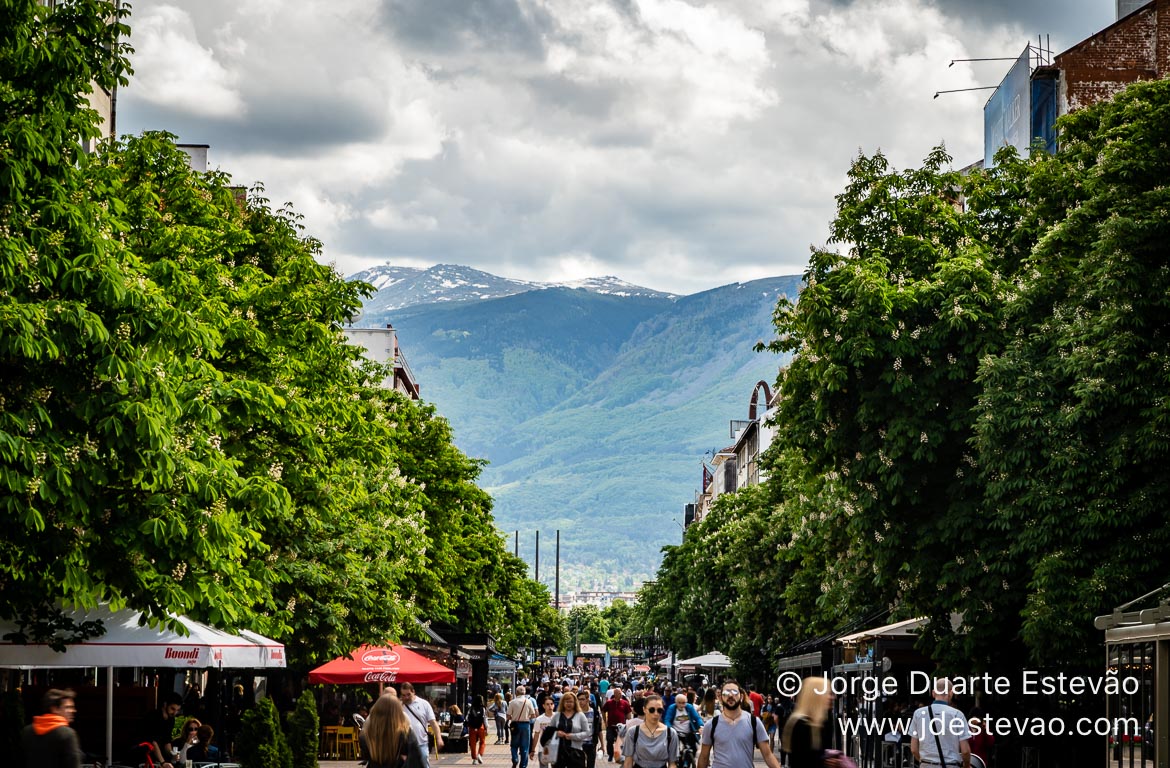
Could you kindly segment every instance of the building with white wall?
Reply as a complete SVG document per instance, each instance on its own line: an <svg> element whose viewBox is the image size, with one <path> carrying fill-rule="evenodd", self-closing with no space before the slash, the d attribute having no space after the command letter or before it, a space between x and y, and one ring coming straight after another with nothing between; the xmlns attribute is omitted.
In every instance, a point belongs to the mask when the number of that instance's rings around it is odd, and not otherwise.
<svg viewBox="0 0 1170 768"><path fill-rule="evenodd" d="M420 399L420 387L399 346L397 334L393 326L388 324L383 328L358 328L348 327L344 329L349 343L362 348L367 359L376 362L393 366L393 373L384 382L383 387L402 392L415 401Z"/></svg>

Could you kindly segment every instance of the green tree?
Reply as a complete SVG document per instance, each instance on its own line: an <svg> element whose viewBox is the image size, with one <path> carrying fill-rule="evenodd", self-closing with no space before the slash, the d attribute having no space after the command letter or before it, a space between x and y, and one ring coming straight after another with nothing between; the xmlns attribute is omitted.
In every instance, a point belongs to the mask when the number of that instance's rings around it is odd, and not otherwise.
<svg viewBox="0 0 1170 768"><path fill-rule="evenodd" d="M266 697L258 701L255 706L244 713L236 740L236 756L242 768L293 768L293 755L280 725L279 715L272 700Z"/></svg>
<svg viewBox="0 0 1170 768"><path fill-rule="evenodd" d="M1003 243L1016 243L1012 226L988 227L988 218L1016 220L1020 164L1007 162L977 182L980 193L961 207L955 202L968 182L947 167L951 159L939 148L917 170L892 171L881 154L856 160L831 229L831 242L848 245L848 252L814 251L799 303L780 302L776 315L778 339L770 348L795 355L781 378L776 452L795 477L776 481L791 483L788 528L794 532L790 557L812 566L787 588L795 608L788 615L860 616L884 605L899 613L931 616L932 644L950 635L950 614L963 584L953 566L962 555L979 558L982 494L972 442L979 360L1001 350L1007 335L1001 307L1012 288L1013 264ZM966 623L1001 621L1001 617L970 614Z"/></svg>
<svg viewBox="0 0 1170 768"><path fill-rule="evenodd" d="M4 234L0 264L0 454L0 518L11 533L0 545L0 590L4 614L24 620L31 638L45 634L58 599L87 606L106 598L116 605L131 603L157 620L198 603L206 612L246 613L256 591L256 568L250 561L260 550L254 532L241 530L236 512L225 500L265 491L246 487L211 439L218 433L214 414L185 398L214 378L199 352L219 345L219 332L201 317L186 313L145 276L143 263L126 244L118 210L110 210L94 160L80 151L79 138L96 138L96 115L82 99L92 84L109 89L126 80L125 9L100 0L57 3L51 11L29 0L5 4L0 44L0 226ZM216 575L190 593L175 585L176 553L185 553L193 570Z"/></svg>
<svg viewBox="0 0 1170 768"><path fill-rule="evenodd" d="M627 602L621 599L616 599L600 612L608 630L607 644L611 646L620 646L620 639L626 632L627 626L630 622L633 610Z"/></svg>
<svg viewBox="0 0 1170 768"><path fill-rule="evenodd" d="M568 613L567 624L570 636L570 640L575 652L579 650L579 645L583 643L604 643L608 641L609 629L599 607L592 605L574 606Z"/></svg>
<svg viewBox="0 0 1170 768"><path fill-rule="evenodd" d="M523 565L506 551L493 525L490 497L474 484L483 465L456 450L448 423L430 406L376 386L387 374L380 366L358 363L357 349L344 344L339 330L356 312L364 286L348 283L316 261L320 245L301 236L291 212L272 212L255 196L245 210L237 211L226 176L192 173L165 137L145 136L109 157L135 195L133 241L150 260L151 276L181 298L190 312L219 307L233 343L220 353L207 353L228 386L213 390L226 451L239 462L237 471L258 487L276 480L291 502L290 511L263 523L272 594L267 603L272 632L292 638L294 658L338 655L365 641L386 641L412 630L413 615L446 621L462 629L501 632L508 626L505 605ZM175 253L176 228L208 246ZM280 407L266 407L265 394L273 394Z"/></svg>
<svg viewBox="0 0 1170 768"><path fill-rule="evenodd" d="M988 488L988 535L1003 554L988 570L970 568L966 574L973 586L966 610L1022 615L1021 637L1036 662L1094 658L1101 641L1091 619L1166 582L1165 553L1170 537L1170 482L1164 469L1170 456L1170 270L1165 257L1170 231L1167 213L1170 152L1164 137L1170 120L1170 82L1135 83L1111 100L1076 112L1060 120L1061 151L1037 164L1028 192L1046 229L1026 261L1018 289L1009 298L1006 314L1014 333L1004 353L983 361L976 439Z"/></svg>
<svg viewBox="0 0 1170 768"><path fill-rule="evenodd" d="M748 674L765 670L769 654L790 643L881 612L932 619L921 646L937 660L970 669L1017 661L1021 640L1036 663L1087 663L1099 642L1091 617L1166 581L1160 554L1170 536L1165 516L1167 431L1167 296L1165 180L1170 173L1164 130L1170 112L1170 84L1160 81L1135 85L1112 100L1061 119L1061 152L1024 161L1002 151L994 169L962 177L945 169L950 159L936 150L919 169L892 171L881 156L858 158L839 202L831 236L848 252L815 251L799 303L781 302L775 315L779 337L768 348L795 355L781 376L775 441L761 461L769 476L761 487L723 496L677 547L666 548L657 581L644 587L632 622L642 627L665 626L675 648L688 652L723 645ZM962 616L962 632L951 632L952 613ZM768 638L761 647L742 638Z"/></svg>
<svg viewBox="0 0 1170 768"><path fill-rule="evenodd" d="M250 627L285 640L295 663L346 653L361 642L396 639L422 614L502 633L522 611L554 635L556 629L493 529L488 496L474 485L480 465L455 450L449 428L432 408L379 388L386 368L361 361L359 350L344 343L342 326L353 319L370 287L347 282L318 260L320 247L290 210L272 210L258 192L246 197L224 173L194 173L166 134L149 134L108 146L97 157L80 153L78 137L96 137L96 116L80 96L92 83L108 88L125 79L124 10L107 1L79 0L48 9L31 0L6 5L0 41L1 172L0 347L0 519L15 533L0 543L0 611L23 621L28 639L42 638L61 626L58 603L131 605L158 622L182 612L226 628Z"/></svg>
<svg viewBox="0 0 1170 768"><path fill-rule="evenodd" d="M405 574L421 565L427 528L410 522L423 516L422 488L400 477L405 429L398 423L417 409L406 400L376 387L385 372L373 365L359 365L360 351L345 344L340 328L357 313L361 290L315 260L320 244L302 236L293 213L270 210L258 195L241 204L225 174L194 172L166 134L149 134L109 148L92 172L109 207L119 214L122 237L143 262L145 276L188 315L204 320L215 334L206 346L192 351L203 375L178 377L183 403L215 425L206 447L191 439L177 442L176 450L199 461L223 457L239 490L215 501L212 512L233 515L234 525L263 556L249 561L250 588L238 596L244 606L183 604L183 597L218 579L182 548L170 553L171 581L181 608L220 626L249 626L288 639L293 660L346 653L362 640L390 638L404 631L413 615ZM190 512L197 522L204 510Z"/></svg>
<svg viewBox="0 0 1170 768"><path fill-rule="evenodd" d="M640 591L631 629L634 637L650 637L657 631L668 648L683 656L696 655L713 649L724 643L729 635L727 618L734 600L733 587L726 578L710 578L704 577L715 572L716 562L721 556L718 540L722 532L722 518L713 512L686 530L682 545L663 547L663 558L655 582L645 584Z"/></svg>
<svg viewBox="0 0 1170 768"><path fill-rule="evenodd" d="M316 701L311 690L304 690L298 699L294 712L289 715L288 722L289 730L288 741L292 756L292 768L317 768L320 726Z"/></svg>
<svg viewBox="0 0 1170 768"><path fill-rule="evenodd" d="M548 647L562 649L567 648L569 641L565 616L553 606L548 588L526 577L527 564L505 552L503 561L510 574L504 590L499 596L504 610L502 624L495 632L497 648L505 653L515 655L521 647L534 649Z"/></svg>

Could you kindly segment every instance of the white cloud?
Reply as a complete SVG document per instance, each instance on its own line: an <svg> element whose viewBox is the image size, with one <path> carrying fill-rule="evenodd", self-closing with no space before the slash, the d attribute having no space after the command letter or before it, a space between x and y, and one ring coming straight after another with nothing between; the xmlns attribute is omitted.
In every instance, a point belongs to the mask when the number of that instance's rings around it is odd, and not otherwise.
<svg viewBox="0 0 1170 768"><path fill-rule="evenodd" d="M230 71L218 61L213 50L199 45L190 15L182 9L167 5L149 7L134 23L135 68L136 96L149 102L181 113L213 117L242 116L246 106L235 88L239 73Z"/></svg>
<svg viewBox="0 0 1170 768"><path fill-rule="evenodd" d="M122 129L165 128L189 142L212 144L211 161L245 181L264 180L273 201L292 200L343 272L391 259L414 265L454 261L501 274L537 280L577 279L590 270L666 290L689 292L726 282L802 271L810 244L823 244L849 164L858 152L884 151L897 166L916 164L943 140L961 165L981 155L983 92L930 98L936 90L995 84L1004 68L946 64L953 58L1016 53L1025 43L1002 1L990 22L986 5L967 0L504 0L470 4L452 0L300 0L295 13L276 0L175 0L135 13L135 81L120 94Z"/></svg>
<svg viewBox="0 0 1170 768"><path fill-rule="evenodd" d="M392 232L397 231L433 231L437 229L439 223L434 217L410 212L389 204L385 204L367 214L369 221L378 228Z"/></svg>
<svg viewBox="0 0 1170 768"><path fill-rule="evenodd" d="M591 254L586 252L574 252L555 255L552 261L552 269L547 273L548 281L565 282L603 275L606 265Z"/></svg>

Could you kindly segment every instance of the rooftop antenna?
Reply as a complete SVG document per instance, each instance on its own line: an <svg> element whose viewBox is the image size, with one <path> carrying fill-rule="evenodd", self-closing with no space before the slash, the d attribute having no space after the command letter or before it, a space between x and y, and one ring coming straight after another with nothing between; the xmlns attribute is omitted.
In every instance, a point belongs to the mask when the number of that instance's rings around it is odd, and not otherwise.
<svg viewBox="0 0 1170 768"><path fill-rule="evenodd" d="M942 94L971 91L986 90L993 90L998 88L1000 86L986 86L984 87L978 87L958 89L942 90L935 92L933 98L936 99Z"/></svg>
<svg viewBox="0 0 1170 768"><path fill-rule="evenodd" d="M948 67L953 67L954 63L959 62L971 62L994 61L1014 61L1019 57L992 57L990 58L964 58L952 59Z"/></svg>

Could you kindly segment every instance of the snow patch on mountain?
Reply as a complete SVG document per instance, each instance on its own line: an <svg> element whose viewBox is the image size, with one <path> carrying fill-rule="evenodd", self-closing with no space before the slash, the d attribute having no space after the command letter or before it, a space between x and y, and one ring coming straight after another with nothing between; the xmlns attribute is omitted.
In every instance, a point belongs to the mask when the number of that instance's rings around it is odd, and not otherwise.
<svg viewBox="0 0 1170 768"><path fill-rule="evenodd" d="M676 299L677 295L637 286L613 276L597 277L571 281L543 283L501 277L460 265L439 264L427 269L384 265L367 269L350 276L348 280L367 282L378 292L366 302L367 310L394 310L417 304L495 299L535 290L554 288L580 289L599 294L627 297L656 297Z"/></svg>

